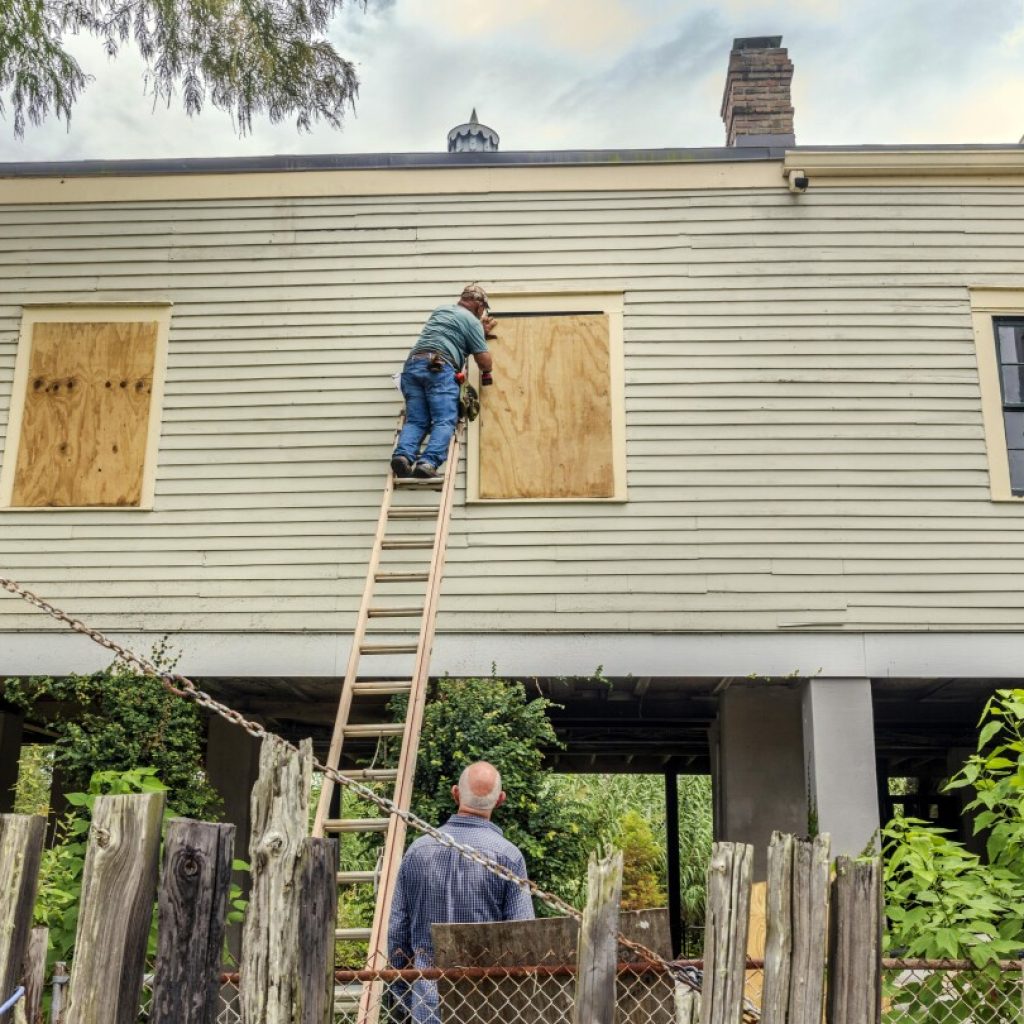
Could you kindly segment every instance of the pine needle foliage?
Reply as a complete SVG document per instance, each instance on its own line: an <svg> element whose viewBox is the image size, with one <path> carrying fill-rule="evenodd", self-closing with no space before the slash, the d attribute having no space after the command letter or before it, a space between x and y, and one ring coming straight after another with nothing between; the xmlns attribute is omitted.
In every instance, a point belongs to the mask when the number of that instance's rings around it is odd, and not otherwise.
<svg viewBox="0 0 1024 1024"><path fill-rule="evenodd" d="M254 119L265 116L274 124L294 117L297 129L308 131L318 121L339 129L359 90L354 64L339 54L324 33L344 0L0 0L0 114L12 117L15 136L22 137L28 123L38 125L50 114L69 122L72 109L90 78L64 46L69 35L88 34L100 39L108 56L115 57L124 46L133 45L146 62L145 87L155 103L171 104L179 94L186 114L198 115L207 103L230 114L240 136L251 132Z"/></svg>

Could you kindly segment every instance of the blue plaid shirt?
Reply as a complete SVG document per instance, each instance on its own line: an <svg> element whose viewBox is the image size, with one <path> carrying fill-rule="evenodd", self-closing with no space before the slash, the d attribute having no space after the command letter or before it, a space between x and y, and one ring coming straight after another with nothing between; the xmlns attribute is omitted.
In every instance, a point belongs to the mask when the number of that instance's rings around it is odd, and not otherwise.
<svg viewBox="0 0 1024 1024"><path fill-rule="evenodd" d="M391 963L397 967L433 965L431 925L437 923L489 922L534 919L533 903L528 891L498 877L428 835L415 840L406 853L398 873L389 922L388 947ZM470 815L454 814L440 829L460 843L471 847L508 868L520 877L527 877L524 857L516 846L504 838L501 829L486 819Z"/></svg>

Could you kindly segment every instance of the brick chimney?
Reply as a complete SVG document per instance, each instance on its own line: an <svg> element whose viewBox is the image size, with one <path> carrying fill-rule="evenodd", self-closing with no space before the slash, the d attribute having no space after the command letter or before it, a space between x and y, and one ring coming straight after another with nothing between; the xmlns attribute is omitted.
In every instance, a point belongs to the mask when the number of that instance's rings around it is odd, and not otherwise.
<svg viewBox="0 0 1024 1024"><path fill-rule="evenodd" d="M728 146L795 146L793 115L790 88L794 68L786 49L781 46L782 36L735 38L730 55L721 112L726 128Z"/></svg>

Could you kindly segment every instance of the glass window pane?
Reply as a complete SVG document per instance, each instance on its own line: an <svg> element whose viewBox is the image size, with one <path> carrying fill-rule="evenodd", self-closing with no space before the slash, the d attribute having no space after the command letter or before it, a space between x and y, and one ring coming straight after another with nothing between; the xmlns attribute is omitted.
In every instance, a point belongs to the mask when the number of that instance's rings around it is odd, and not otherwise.
<svg viewBox="0 0 1024 1024"><path fill-rule="evenodd" d="M1024 491L1024 449L1010 449L1008 453L1010 466L1011 490L1015 491Z"/></svg>
<svg viewBox="0 0 1024 1024"><path fill-rule="evenodd" d="M1001 324L998 328L998 334L1000 361L1004 363L1024 363L1024 325L1013 325Z"/></svg>
<svg viewBox="0 0 1024 1024"><path fill-rule="evenodd" d="M1014 404L1024 402L1024 365L1004 366L1002 370L1003 386L1003 399L1006 404Z"/></svg>
<svg viewBox="0 0 1024 1024"><path fill-rule="evenodd" d="M1004 414L1004 419L1008 448L1024 448L1024 411L1012 411L1006 410Z"/></svg>

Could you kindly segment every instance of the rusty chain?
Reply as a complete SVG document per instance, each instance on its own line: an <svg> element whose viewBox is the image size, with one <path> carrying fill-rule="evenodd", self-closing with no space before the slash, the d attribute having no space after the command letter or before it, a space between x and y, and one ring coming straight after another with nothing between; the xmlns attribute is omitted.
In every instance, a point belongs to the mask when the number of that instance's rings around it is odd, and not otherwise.
<svg viewBox="0 0 1024 1024"><path fill-rule="evenodd" d="M0 576L0 587L115 654L119 660L160 681L167 690L176 696L188 700L238 726L255 738L277 742L297 752L297 747L213 698L187 677L180 674L161 671L156 665L46 601L13 580ZM390 815L397 816L413 828L479 865L492 874L523 888L549 907L582 923L583 914L559 896L541 889L535 882L522 877L471 847L461 843L411 812L407 811L336 769L331 768L313 757L313 768ZM619 933L617 937L620 944L649 962L660 964L682 983L699 991L699 986L657 953Z"/></svg>

